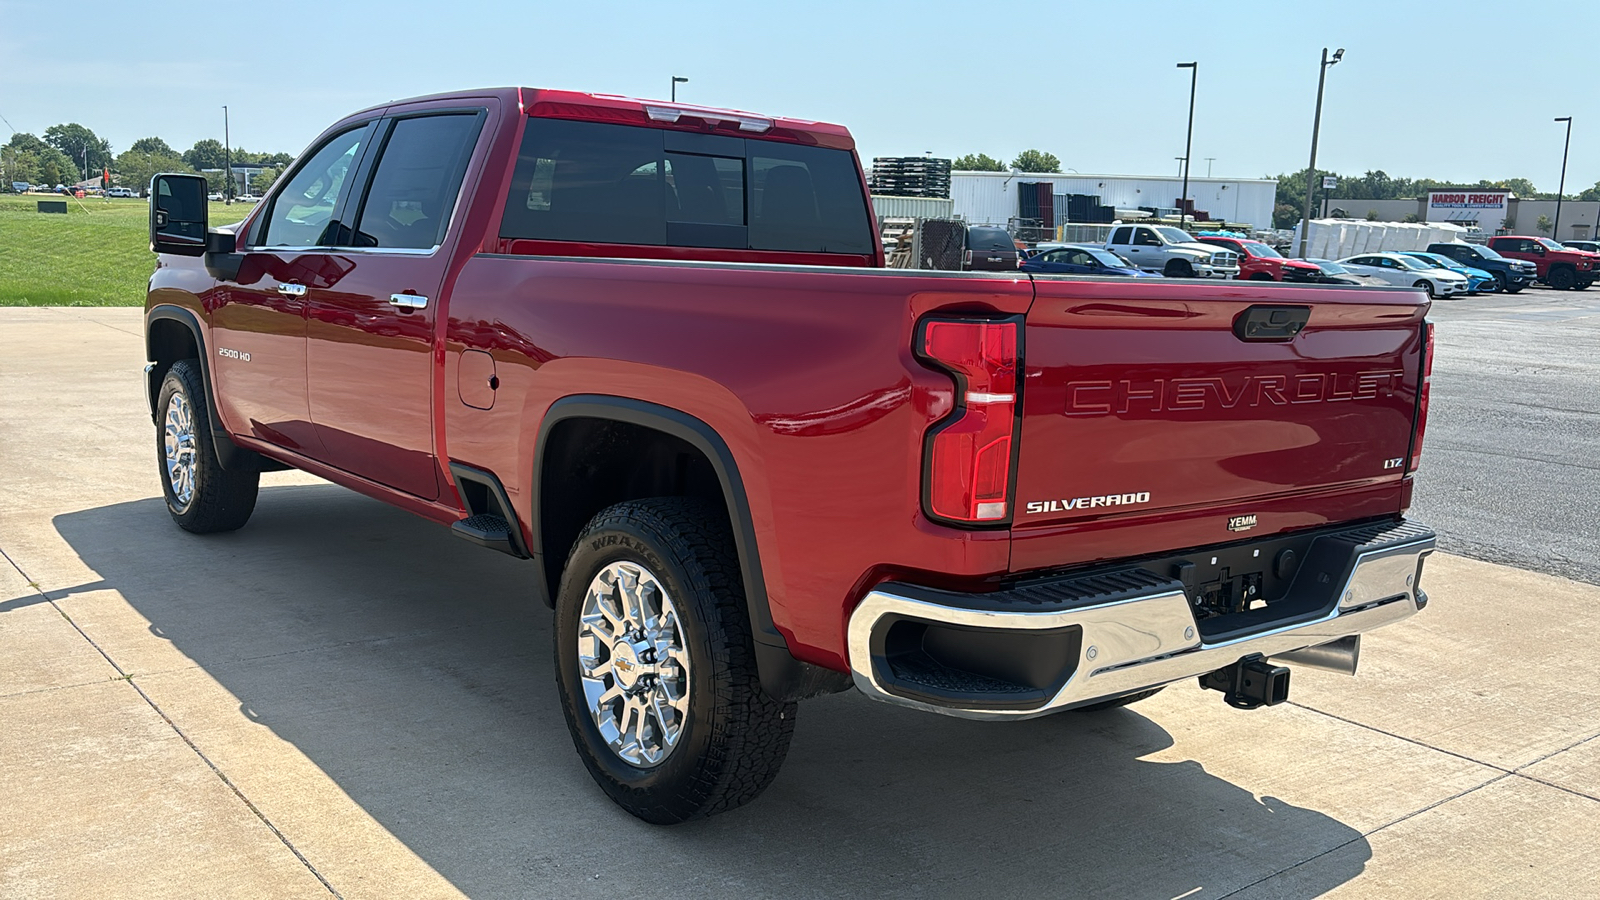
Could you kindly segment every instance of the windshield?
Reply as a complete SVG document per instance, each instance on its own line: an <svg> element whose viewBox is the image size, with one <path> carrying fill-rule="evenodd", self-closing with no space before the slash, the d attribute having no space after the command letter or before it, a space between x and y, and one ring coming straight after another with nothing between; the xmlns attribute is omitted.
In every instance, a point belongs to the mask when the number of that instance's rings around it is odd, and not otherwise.
<svg viewBox="0 0 1600 900"><path fill-rule="evenodd" d="M1396 259L1400 262L1403 267L1414 270L1423 270L1436 267L1410 256L1397 256Z"/></svg>
<svg viewBox="0 0 1600 900"><path fill-rule="evenodd" d="M1329 261L1324 261L1316 263L1322 271L1326 274L1336 275L1341 274L1349 274L1347 269L1337 263Z"/></svg>
<svg viewBox="0 0 1600 900"><path fill-rule="evenodd" d="M1163 226L1152 229L1164 238L1167 242L1174 243L1191 243L1195 242L1195 238L1183 230L1176 228Z"/></svg>
<svg viewBox="0 0 1600 900"><path fill-rule="evenodd" d="M1430 255L1428 256L1419 256L1413 257L1428 266L1450 270L1464 270L1465 266L1448 258L1438 256Z"/></svg>
<svg viewBox="0 0 1600 900"><path fill-rule="evenodd" d="M1536 241L1548 249L1559 251L1567 249L1560 244L1552 240L1543 238L1537 238Z"/></svg>
<svg viewBox="0 0 1600 900"><path fill-rule="evenodd" d="M1083 248L1086 253L1104 266L1118 268L1130 268L1131 264L1114 253L1096 248Z"/></svg>
<svg viewBox="0 0 1600 900"><path fill-rule="evenodd" d="M1271 247L1261 242L1255 241L1242 241L1241 243L1248 251L1253 256L1267 258L1283 258L1281 254Z"/></svg>
<svg viewBox="0 0 1600 900"><path fill-rule="evenodd" d="M1487 246L1474 246L1474 249L1481 259L1499 259L1504 258L1498 252Z"/></svg>

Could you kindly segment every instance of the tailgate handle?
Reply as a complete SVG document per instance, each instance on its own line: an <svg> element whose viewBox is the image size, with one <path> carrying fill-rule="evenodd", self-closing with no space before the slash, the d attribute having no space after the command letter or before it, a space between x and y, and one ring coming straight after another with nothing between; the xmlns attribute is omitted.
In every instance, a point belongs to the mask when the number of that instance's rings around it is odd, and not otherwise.
<svg viewBox="0 0 1600 900"><path fill-rule="evenodd" d="M1310 306L1257 305L1250 307L1236 317L1233 326L1234 333L1239 340L1250 342L1290 342L1305 326L1309 320Z"/></svg>

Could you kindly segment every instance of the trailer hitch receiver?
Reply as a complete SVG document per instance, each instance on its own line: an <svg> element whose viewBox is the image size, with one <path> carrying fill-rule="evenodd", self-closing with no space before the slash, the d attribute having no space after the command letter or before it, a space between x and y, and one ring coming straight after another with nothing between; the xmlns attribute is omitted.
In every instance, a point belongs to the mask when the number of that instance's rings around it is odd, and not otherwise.
<svg viewBox="0 0 1600 900"><path fill-rule="evenodd" d="M1199 677L1200 687L1224 692L1225 703L1240 709L1251 709L1283 703L1288 697L1290 677L1289 667L1272 665L1262 654L1251 654L1230 665Z"/></svg>

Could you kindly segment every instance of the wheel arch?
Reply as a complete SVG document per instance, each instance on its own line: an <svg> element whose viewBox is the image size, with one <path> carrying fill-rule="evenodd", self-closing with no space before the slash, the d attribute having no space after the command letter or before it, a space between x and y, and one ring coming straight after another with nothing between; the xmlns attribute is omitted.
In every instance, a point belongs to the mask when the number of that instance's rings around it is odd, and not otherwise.
<svg viewBox="0 0 1600 900"><path fill-rule="evenodd" d="M579 531L596 512L614 503L654 496L699 496L722 501L733 534L763 689L776 699L789 700L844 689L851 684L849 676L794 659L773 620L743 475L726 441L706 421L680 410L646 401L608 395L570 395L553 403L540 423L532 464L533 501L527 525L547 601L554 604L563 566Z"/></svg>
<svg viewBox="0 0 1600 900"><path fill-rule="evenodd" d="M156 409L162 383L172 364L183 359L196 359L205 393L210 432L219 463L226 470L255 468L259 470L274 468L260 455L236 446L223 425L218 414L204 329L197 314L186 307L164 303L153 306L145 315L146 358L149 362L146 368L146 394L152 422L160 427L160 412Z"/></svg>

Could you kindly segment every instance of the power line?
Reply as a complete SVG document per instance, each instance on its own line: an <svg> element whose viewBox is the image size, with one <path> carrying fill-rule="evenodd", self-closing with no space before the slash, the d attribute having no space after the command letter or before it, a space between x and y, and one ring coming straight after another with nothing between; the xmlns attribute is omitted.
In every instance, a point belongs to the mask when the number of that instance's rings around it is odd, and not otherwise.
<svg viewBox="0 0 1600 900"><path fill-rule="evenodd" d="M10 129L13 134L17 133L15 128L11 124L3 115L0 115L0 122L4 122L7 128Z"/></svg>

